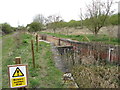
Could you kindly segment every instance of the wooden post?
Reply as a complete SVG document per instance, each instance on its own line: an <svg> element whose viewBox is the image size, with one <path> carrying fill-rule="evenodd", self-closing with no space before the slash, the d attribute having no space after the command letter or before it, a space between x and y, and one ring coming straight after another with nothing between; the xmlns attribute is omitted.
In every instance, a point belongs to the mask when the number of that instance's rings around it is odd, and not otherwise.
<svg viewBox="0 0 120 90"><path fill-rule="evenodd" d="M60 37L58 40L58 45L60 46L61 45L60 42Z"/></svg>
<svg viewBox="0 0 120 90"><path fill-rule="evenodd" d="M21 58L19 57L15 57L15 63L17 64L21 64Z"/></svg>
<svg viewBox="0 0 120 90"><path fill-rule="evenodd" d="M31 40L31 46L32 54L33 66L35 69L35 62L34 55L34 51L33 40Z"/></svg>
<svg viewBox="0 0 120 90"><path fill-rule="evenodd" d="M15 63L17 64L21 64L21 57L15 57ZM20 88L17 89L19 90L26 90L28 89L24 87L20 87Z"/></svg>
<svg viewBox="0 0 120 90"><path fill-rule="evenodd" d="M36 36L36 50L38 53L38 33Z"/></svg>

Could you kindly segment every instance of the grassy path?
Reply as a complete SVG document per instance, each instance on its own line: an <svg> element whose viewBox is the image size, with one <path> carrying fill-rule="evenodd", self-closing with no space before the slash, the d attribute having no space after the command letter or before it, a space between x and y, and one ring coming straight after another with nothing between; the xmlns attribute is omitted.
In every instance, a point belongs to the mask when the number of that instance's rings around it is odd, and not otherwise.
<svg viewBox="0 0 120 90"><path fill-rule="evenodd" d="M39 44L39 52L36 52L36 49L35 44L34 42L35 58L36 68L33 68L32 61L31 49L31 45L30 40L32 39L36 40L35 39L33 36L26 34L17 33L16 35L9 35L5 37L3 37L3 47L2 45L3 50L2 67L2 79L3 77L2 85L3 83L2 88L8 88L8 78L7 69L7 65L14 65L15 63L14 61L15 57L21 57L22 63L23 64L28 64L29 74L29 81L28 88L64 88L64 86L62 84L62 77L63 73L55 67L53 60L52 51L51 53L51 48L50 44L45 44L47 43L41 42Z"/></svg>
<svg viewBox="0 0 120 90"><path fill-rule="evenodd" d="M62 77L62 72L58 70L55 66L53 62L52 51L51 53L51 48L50 44L47 44L43 42L40 42L40 46L39 53L38 53L40 56L38 60L37 62L36 60L36 68L37 66L36 70L39 72L36 73L35 72L35 71L30 72L32 73L31 75L34 73L35 73L35 75L31 76L34 77L34 78L31 82L31 87L34 87L34 83L36 88L60 88L64 87L62 85L61 77L62 79L61 75Z"/></svg>

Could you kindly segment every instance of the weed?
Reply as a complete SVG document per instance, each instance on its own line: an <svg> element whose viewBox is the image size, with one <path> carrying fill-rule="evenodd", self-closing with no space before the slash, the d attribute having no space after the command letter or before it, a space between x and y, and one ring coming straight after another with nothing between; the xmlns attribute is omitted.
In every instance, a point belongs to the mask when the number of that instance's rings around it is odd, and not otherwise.
<svg viewBox="0 0 120 90"><path fill-rule="evenodd" d="M34 79L30 79L30 87L34 88L38 88L37 87L39 84L39 80L35 78Z"/></svg>

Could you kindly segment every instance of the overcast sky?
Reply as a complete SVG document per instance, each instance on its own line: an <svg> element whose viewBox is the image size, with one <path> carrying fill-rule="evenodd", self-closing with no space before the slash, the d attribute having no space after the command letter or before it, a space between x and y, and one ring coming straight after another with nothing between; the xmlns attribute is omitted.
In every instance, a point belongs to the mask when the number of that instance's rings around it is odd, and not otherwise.
<svg viewBox="0 0 120 90"><path fill-rule="evenodd" d="M73 20L71 19L78 20L79 20L80 8L83 8L83 12L85 12L85 9L84 11L86 4L87 4L91 2L91 0L0 0L0 23L2 23L6 22L13 26L23 25L25 26L30 23L32 22L34 16L38 14L42 14L46 17L50 15L56 14L62 16L62 18L66 21ZM116 9L116 13L118 9L118 5L116 3L112 8ZM115 1L120 1L118 0L112 0ZM103 0L106 1L108 0Z"/></svg>

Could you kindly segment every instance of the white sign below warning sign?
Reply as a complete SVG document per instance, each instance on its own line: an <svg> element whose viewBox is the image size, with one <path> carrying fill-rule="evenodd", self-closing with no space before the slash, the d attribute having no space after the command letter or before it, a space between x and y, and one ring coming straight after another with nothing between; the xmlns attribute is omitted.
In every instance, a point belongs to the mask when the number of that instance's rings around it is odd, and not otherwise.
<svg viewBox="0 0 120 90"><path fill-rule="evenodd" d="M9 79L9 83L11 88L13 88L26 87L28 84L28 71L27 73L28 69L27 71L27 65L8 65Z"/></svg>

